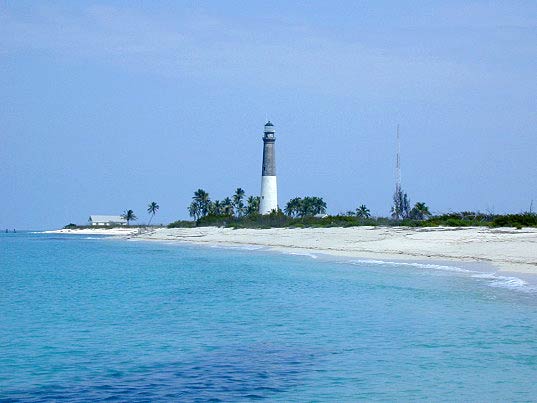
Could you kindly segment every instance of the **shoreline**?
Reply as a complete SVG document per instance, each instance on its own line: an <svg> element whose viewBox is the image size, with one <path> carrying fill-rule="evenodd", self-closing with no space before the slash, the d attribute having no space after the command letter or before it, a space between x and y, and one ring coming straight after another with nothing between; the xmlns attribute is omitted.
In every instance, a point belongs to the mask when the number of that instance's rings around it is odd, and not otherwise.
<svg viewBox="0 0 537 403"><path fill-rule="evenodd" d="M514 275L537 281L537 229L529 228L518 230L510 228L460 227L437 227L421 228L399 227L302 228L238 229L211 227L181 228L155 228L140 233L137 227L129 228L68 230L46 231L46 233L114 235L127 239L136 240L185 243L203 245L215 245L225 247L243 247L248 246L266 248L280 252L302 254L321 254L348 258L430 264L454 262L467 266L490 266L498 275L507 276Z"/></svg>
<svg viewBox="0 0 537 403"><path fill-rule="evenodd" d="M503 228L494 229L478 227L456 228L439 227L427 228L387 227L317 228L309 228L291 229L287 228L255 229L238 229L207 227L192 228L160 229L134 236L138 239L170 241L227 246L258 246L287 252L296 251L375 260L391 259L404 261L480 263L493 266L501 273L522 273L537 276L537 229L518 230Z"/></svg>
<svg viewBox="0 0 537 403"><path fill-rule="evenodd" d="M521 273L537 275L537 229L518 230L503 228L493 229L478 227L455 228L447 227L418 228L398 227L309 228L297 229L280 228L264 229L236 229L208 227L181 229L157 229L133 237L139 239L184 242L199 244L213 244L225 246L257 246L286 251L298 251L367 259L395 259L401 261L456 261L470 263L485 263L495 266L500 272Z"/></svg>

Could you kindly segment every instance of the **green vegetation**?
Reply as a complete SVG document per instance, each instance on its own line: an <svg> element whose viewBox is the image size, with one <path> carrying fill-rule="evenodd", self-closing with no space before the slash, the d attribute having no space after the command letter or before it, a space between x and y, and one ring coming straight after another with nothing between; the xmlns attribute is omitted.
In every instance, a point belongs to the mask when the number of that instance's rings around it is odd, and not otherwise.
<svg viewBox="0 0 537 403"><path fill-rule="evenodd" d="M222 200L211 200L209 193L202 189L196 190L188 210L194 221L180 220L168 224L168 228L187 228L209 226L216 226L234 228L278 228L285 227L294 228L319 227L387 226L434 227L440 226L451 227L462 227L477 226L494 228L501 227L510 227L520 229L524 227L537 227L537 214L531 211L518 214L495 215L497 214L467 211L433 215L425 202L416 202L412 208L407 194L400 189L394 193L391 217L372 217L369 208L363 203L353 210L336 215L325 215L327 206L323 198L315 196L295 197L287 202L283 211L279 209L267 215L259 215L260 196L247 196L244 190L239 187L234 191L233 195ZM148 204L147 211L150 216L148 227L160 207L155 201ZM128 225L138 219L132 210L127 210L120 216L126 220ZM69 223L64 228L69 229L96 228ZM98 228L114 228L122 225L104 226Z"/></svg>
<svg viewBox="0 0 537 403"><path fill-rule="evenodd" d="M258 214L260 202L260 196L249 196L247 200L246 213L246 214L250 216L253 215Z"/></svg>
<svg viewBox="0 0 537 403"><path fill-rule="evenodd" d="M440 226L451 227L461 227L478 226L495 228L496 227L511 227L515 228L532 227L537 227L537 214L532 213L501 215L484 215L478 212L469 217L463 213L453 213L435 216L425 219L403 219L397 220L385 217L364 217L344 215L330 215L322 217L307 216L303 217L291 217L279 211L266 215L248 215L239 218L229 215L208 215L196 221L177 221L168 225L168 228L184 228L210 226L214 226L234 228L280 228L284 227L295 228L301 228L310 227L314 228L331 227L380 226L436 227Z"/></svg>
<svg viewBox="0 0 537 403"><path fill-rule="evenodd" d="M455 226L459 227L470 226L505 227L521 228L524 227L537 227L537 214L528 212L517 214L498 215L490 214L485 214L477 212L462 212L458 213L453 213L430 217L429 219L423 222L429 226Z"/></svg>
<svg viewBox="0 0 537 403"><path fill-rule="evenodd" d="M280 211L265 215L261 215L257 214L244 216L240 218L228 215L208 215L196 221L177 221L168 225L168 228L182 228L212 226L235 228L253 228L257 229L272 228L281 228L286 227L293 228L316 227L345 227L371 225L375 226L380 225L388 225L393 220L382 218L361 218L354 216L351 217L342 215L318 217L313 216L297 217L291 217Z"/></svg>
<svg viewBox="0 0 537 403"><path fill-rule="evenodd" d="M418 220L423 220L432 216L426 204L422 202L419 202L415 204L415 206L410 210L409 215L410 220L411 219Z"/></svg>
<svg viewBox="0 0 537 403"><path fill-rule="evenodd" d="M219 226L239 228L262 228L311 225L306 220L318 214L325 214L327 205L321 197L315 197L293 198L286 206L286 214L279 210L267 215L259 215L260 196L247 196L242 188L237 188L231 198L227 197L221 201L217 200L212 201L208 192L202 189L195 191L191 203L188 208L189 214L195 221L184 221L180 220L169 224L167 228L186 228L196 226Z"/></svg>
<svg viewBox="0 0 537 403"><path fill-rule="evenodd" d="M406 219L410 218L410 201L406 193L402 189L398 187L394 193L393 198L393 205L391 210L392 218L395 220Z"/></svg>
<svg viewBox="0 0 537 403"><path fill-rule="evenodd" d="M513 227L517 228L528 227L537 227L537 214L533 213L524 213L522 214L501 215L493 217L492 225L495 227Z"/></svg>
<svg viewBox="0 0 537 403"><path fill-rule="evenodd" d="M232 207L233 207L236 214L239 218L243 216L245 212L245 207L243 201L245 195L245 191L241 188L237 188L234 195L233 196Z"/></svg>
<svg viewBox="0 0 537 403"><path fill-rule="evenodd" d="M197 225L196 221L180 220L178 220L167 225L167 228L193 228L197 226L196 223Z"/></svg>
<svg viewBox="0 0 537 403"><path fill-rule="evenodd" d="M234 228L251 228L255 229L270 228L345 227L366 226L451 227L467 227L474 226L495 228L500 227L508 227L520 229L526 227L537 227L537 214L531 211L518 214L497 215L497 214L467 211L433 215L425 202L416 202L412 208L406 193L399 189L394 193L391 217L372 217L370 210L364 203L355 209L336 215L326 215L327 205L323 198L315 196L295 197L287 202L283 211L279 209L267 215L259 215L260 196L247 196L244 190L239 187L234 191L233 195L222 200L211 200L209 193L202 189L196 190L188 209L189 213L193 220L178 220L167 225L168 228L187 228L211 226ZM150 214L149 227L160 206L155 202L151 202L146 210ZM128 225L138 219L132 210L127 210L120 216L126 220ZM122 226L78 226L70 222L64 229L101 228L112 228Z"/></svg>
<svg viewBox="0 0 537 403"><path fill-rule="evenodd" d="M194 194L192 200L193 200L188 208L189 213L191 217L192 217L197 221L201 217L206 216L209 212L209 205L210 201L209 194L202 189L198 189Z"/></svg>
<svg viewBox="0 0 537 403"><path fill-rule="evenodd" d="M222 200L211 200L209 193L202 189L195 191L191 203L188 208L189 214L196 222L207 221L206 217L221 217L226 218L233 217L238 219L257 214L259 209L260 198L256 196L249 196L246 200L246 206L244 203L245 197L245 191L241 188L237 188L231 198L227 197Z"/></svg>
<svg viewBox="0 0 537 403"><path fill-rule="evenodd" d="M322 198L316 197L305 197L303 198L297 197L290 200L286 205L284 210L287 215L291 217L301 217L314 216L318 214L324 214L326 211L326 204Z"/></svg>
<svg viewBox="0 0 537 403"><path fill-rule="evenodd" d="M293 198L286 203L283 211L279 210L267 215L258 214L260 197L252 196L246 197L243 189L237 188L232 197L227 197L222 200L211 201L208 193L201 188L195 192L188 210L194 221L177 221L169 224L167 228L185 228L209 226L214 226L234 228L277 228L286 227L293 228L318 227L387 226L434 227L438 226L455 227L481 226L486 227L511 227L515 228L530 227L537 227L537 214L530 212L519 214L498 215L475 212L464 212L432 215L425 202L416 202L412 208L406 193L399 189L394 193L393 204L391 217L372 217L369 209L366 205L362 204L357 208L338 215L325 215L327 204L321 197L311 196Z"/></svg>

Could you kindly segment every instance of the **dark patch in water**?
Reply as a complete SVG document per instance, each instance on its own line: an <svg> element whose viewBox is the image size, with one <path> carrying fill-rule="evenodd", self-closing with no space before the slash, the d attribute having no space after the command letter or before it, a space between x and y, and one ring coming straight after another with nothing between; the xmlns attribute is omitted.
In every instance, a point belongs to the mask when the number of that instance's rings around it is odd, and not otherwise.
<svg viewBox="0 0 537 403"><path fill-rule="evenodd" d="M83 401L104 401L108 400L131 401L179 400L186 402L216 402L267 399L277 394L296 387L300 384L304 374L313 367L314 354L264 344L247 347L233 346L219 349L196 356L188 357L183 361L160 363L133 368L109 371L107 375L68 385L49 384L30 390L13 390L0 397L0 401L27 401L42 402L54 400Z"/></svg>

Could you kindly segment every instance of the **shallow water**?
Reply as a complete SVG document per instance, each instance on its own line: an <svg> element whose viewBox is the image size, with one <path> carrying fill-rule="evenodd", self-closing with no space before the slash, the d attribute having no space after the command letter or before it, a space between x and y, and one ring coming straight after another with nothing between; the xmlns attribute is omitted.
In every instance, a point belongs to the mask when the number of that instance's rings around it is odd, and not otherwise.
<svg viewBox="0 0 537 403"><path fill-rule="evenodd" d="M48 401L52 400L87 401L111 400L242 401L264 398L271 401L439 400L503 401L537 401L537 294L530 289L504 288L507 281L464 271L366 261L336 261L274 253L121 241L91 236L22 234L0 234L0 400Z"/></svg>

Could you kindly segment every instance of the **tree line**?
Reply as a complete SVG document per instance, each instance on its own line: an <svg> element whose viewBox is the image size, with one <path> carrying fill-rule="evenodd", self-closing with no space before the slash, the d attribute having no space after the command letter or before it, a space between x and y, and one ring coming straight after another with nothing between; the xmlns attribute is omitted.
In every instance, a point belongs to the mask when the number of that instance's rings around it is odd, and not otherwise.
<svg viewBox="0 0 537 403"><path fill-rule="evenodd" d="M188 209L190 217L197 221L208 216L226 216L240 219L241 217L259 215L260 196L250 196L246 198L245 191L240 187L235 190L232 196L219 200L211 200L209 193L201 188L195 191ZM322 197L312 196L296 197L289 200L282 211L278 209L274 214L283 213L292 218L312 217L325 214L328 206ZM391 210L392 219L397 220L411 219L416 220L424 220L431 216L428 206L422 202L417 202L411 209L408 195L400 189L396 189ZM366 205L362 204L353 211L348 211L345 215L366 219L371 217L370 209Z"/></svg>
<svg viewBox="0 0 537 403"><path fill-rule="evenodd" d="M250 196L246 199L245 192L242 188L237 188L231 197L227 197L222 200L211 200L209 193L202 189L196 190L188 209L189 215L196 221L209 215L218 216L227 216L239 218L248 215L258 214L260 201L260 196Z"/></svg>
<svg viewBox="0 0 537 403"><path fill-rule="evenodd" d="M297 197L292 199L288 201L284 209L285 214L291 217L302 217L313 216L321 214L325 214L327 206L325 201L322 198L313 196L313 197L307 196L303 198Z"/></svg>
<svg viewBox="0 0 537 403"><path fill-rule="evenodd" d="M202 189L199 189L195 191L188 209L190 217L197 221L208 216L227 216L239 219L246 216L251 217L259 214L260 196L245 196L245 191L241 188L237 188L231 197L227 197L222 200L211 200L209 193ZM283 212L290 217L302 217L313 216L326 213L326 202L320 197L312 197L308 196L303 198L297 197L290 200L286 205ZM282 214L282 211L279 209L272 212L274 214Z"/></svg>
<svg viewBox="0 0 537 403"><path fill-rule="evenodd" d="M207 192L202 189L196 190L188 209L190 215L195 221L177 221L169 224L168 227L190 227L200 225L221 225L242 228L292 227L313 226L342 227L359 225L412 226L477 226L500 227L537 227L537 215L530 206L529 211L518 214L497 215L492 213L464 212L432 215L426 203L418 202L411 207L409 196L399 187L394 193L390 217L372 217L369 208L364 204L352 210L332 216L326 215L327 205L322 197L311 196L291 198L282 210L278 209L265 216L259 214L260 196L246 196L243 188L237 188L232 195L221 200L212 200ZM158 203L152 202L146 207L149 218L149 226L160 208ZM129 225L138 218L132 209L127 209L121 216ZM76 224L70 223L64 228L77 228Z"/></svg>
<svg viewBox="0 0 537 403"><path fill-rule="evenodd" d="M209 193L201 188L195 191L188 209L189 215L196 221L207 216L226 216L238 218L246 216L253 216L259 214L260 197L251 195L246 198L244 189L238 187L231 197L226 197L222 200L211 200ZM322 197L311 196L291 198L286 204L283 211L288 217L297 218L311 217L325 214L328 206ZM425 202L418 202L411 209L408 195L399 188L394 193L391 213L394 220L406 219L423 220L432 216ZM354 211L347 211L346 215L361 218L371 218L370 210L363 203ZM127 221L127 225L138 219L132 208L124 211L121 217ZM150 216L149 226L160 207L155 201L148 204L147 211ZM281 213L280 210L273 213Z"/></svg>

